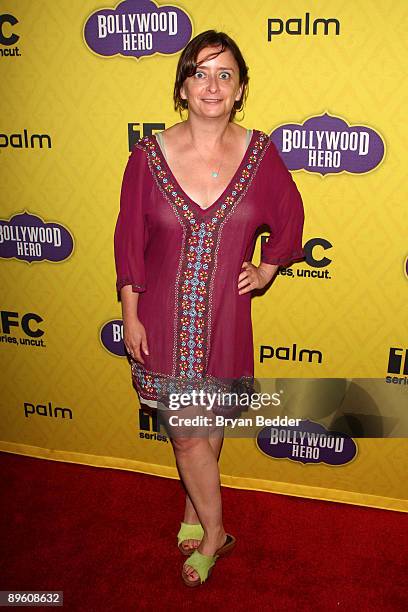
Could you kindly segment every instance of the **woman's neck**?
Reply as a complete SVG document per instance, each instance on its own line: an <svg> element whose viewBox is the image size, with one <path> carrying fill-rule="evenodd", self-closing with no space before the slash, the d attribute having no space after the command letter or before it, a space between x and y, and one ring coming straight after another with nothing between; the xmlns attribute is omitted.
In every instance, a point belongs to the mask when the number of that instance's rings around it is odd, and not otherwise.
<svg viewBox="0 0 408 612"><path fill-rule="evenodd" d="M225 117L211 119L198 117L190 115L188 119L184 121L184 125L186 132L190 137L194 143L201 143L205 142L209 148L215 149L227 143L231 135L231 123Z"/></svg>

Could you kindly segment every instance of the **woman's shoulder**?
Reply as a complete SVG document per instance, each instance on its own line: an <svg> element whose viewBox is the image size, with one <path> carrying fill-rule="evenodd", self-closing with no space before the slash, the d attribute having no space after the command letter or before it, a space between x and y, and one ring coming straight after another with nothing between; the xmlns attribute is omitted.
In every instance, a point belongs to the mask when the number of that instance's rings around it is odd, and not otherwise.
<svg viewBox="0 0 408 612"><path fill-rule="evenodd" d="M132 150L132 154L134 151L136 156L138 155L137 151L143 151L144 153L148 153L155 149L154 148L157 140L156 136L157 131L156 134L148 135L140 138L135 144ZM179 129L180 123L176 124L158 132L161 138L165 135L166 142L171 142L175 138L177 141L177 136L179 133Z"/></svg>
<svg viewBox="0 0 408 612"><path fill-rule="evenodd" d="M261 149L268 149L268 157L275 159L277 158L281 159L278 148L274 142L269 134L263 130L255 128L251 131L257 136L257 140L260 145Z"/></svg>
<svg viewBox="0 0 408 612"><path fill-rule="evenodd" d="M263 156L265 155L267 149L271 149L270 154L275 154L276 150L275 146L270 137L268 133L260 129L253 127L255 128L247 128L247 131L250 131L252 138L254 138L253 142L253 146L262 150L265 149Z"/></svg>
<svg viewBox="0 0 408 612"><path fill-rule="evenodd" d="M261 140L266 141L270 140L270 137L267 132L257 128L252 128L252 132L258 136Z"/></svg>
<svg viewBox="0 0 408 612"><path fill-rule="evenodd" d="M279 147L272 138L271 135L262 130L256 130L258 137L256 147L262 150L261 155L263 170L273 183L279 183L280 180L287 181L291 174L287 167Z"/></svg>
<svg viewBox="0 0 408 612"><path fill-rule="evenodd" d="M262 151L261 158L270 160L275 158L278 153L276 147L268 133L262 130L257 128L253 128L252 133L255 138L253 142L254 148Z"/></svg>
<svg viewBox="0 0 408 612"><path fill-rule="evenodd" d="M154 134L152 135L147 135L138 139L134 144L130 152L130 159L136 161L146 160L150 152L154 151L156 138Z"/></svg>
<svg viewBox="0 0 408 612"><path fill-rule="evenodd" d="M133 155L137 156L141 151L145 151L149 148L149 144L151 141L151 136L148 135L143 137L136 141L131 151L131 155Z"/></svg>
<svg viewBox="0 0 408 612"><path fill-rule="evenodd" d="M129 168L138 173L147 170L148 165L149 153L153 148L152 146L151 137L145 136L146 137L139 138L133 145L129 153L127 164Z"/></svg>

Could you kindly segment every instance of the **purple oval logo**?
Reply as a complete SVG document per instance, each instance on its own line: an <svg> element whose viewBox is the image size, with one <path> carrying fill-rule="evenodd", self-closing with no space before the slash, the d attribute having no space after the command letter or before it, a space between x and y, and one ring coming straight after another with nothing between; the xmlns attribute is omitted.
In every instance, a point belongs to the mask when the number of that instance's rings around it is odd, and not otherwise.
<svg viewBox="0 0 408 612"><path fill-rule="evenodd" d="M123 341L123 321L120 319L115 319L105 323L100 330L100 340L105 349L106 349L111 353L117 356L123 357L126 355L125 348Z"/></svg>
<svg viewBox="0 0 408 612"><path fill-rule="evenodd" d="M45 222L41 217L26 212L13 215L9 220L0 219L0 257L6 259L16 259L26 261L30 263L36 261L49 261L53 262L66 260L72 254L74 243L73 237L67 228L61 224L53 222Z"/></svg>
<svg viewBox="0 0 408 612"><path fill-rule="evenodd" d="M323 175L344 172L360 174L373 170L383 160L385 152L385 144L382 138L374 129L361 125L348 125L342 118L325 114L307 119L303 124L284 124L272 131L271 138L278 149L285 164L289 170L298 170L302 169Z"/></svg>
<svg viewBox="0 0 408 612"><path fill-rule="evenodd" d="M85 42L91 50L101 56L108 57L119 55L138 58L144 56L149 56L156 53L173 54L184 48L190 39L192 32L192 21L185 11L172 5L159 7L153 2L149 0L125 0L112 9L108 8L100 9L89 16L84 26L83 34Z"/></svg>
<svg viewBox="0 0 408 612"><path fill-rule="evenodd" d="M305 464L310 463L323 463L334 466L343 465L350 462L357 455L357 445L352 438L343 433L330 431L321 425L307 419L300 422L299 427L264 427L257 433L257 445L260 451L271 457L278 459L288 459Z"/></svg>

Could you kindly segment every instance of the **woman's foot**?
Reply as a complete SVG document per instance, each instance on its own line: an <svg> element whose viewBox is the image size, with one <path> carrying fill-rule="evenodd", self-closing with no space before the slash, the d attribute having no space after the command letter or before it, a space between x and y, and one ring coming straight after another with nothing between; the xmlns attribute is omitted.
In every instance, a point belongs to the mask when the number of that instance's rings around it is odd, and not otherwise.
<svg viewBox="0 0 408 612"><path fill-rule="evenodd" d="M184 539L179 545L180 549L181 547L185 553L188 554L192 553L199 545L202 539ZM195 528L200 528L202 533L202 529L199 519L196 523L189 521L184 520L184 524L190 525L194 525ZM193 535L197 536L197 533L191 533L186 532L185 535Z"/></svg>
<svg viewBox="0 0 408 612"><path fill-rule="evenodd" d="M185 552L192 552L196 549L197 549L201 541L199 540L189 539L183 541L182 547Z"/></svg>
<svg viewBox="0 0 408 612"><path fill-rule="evenodd" d="M182 522L189 524L200 524L200 520L192 505L190 500L188 496L186 496L186 509L184 518ZM182 548L187 552L193 552L200 544L201 540L192 539L188 539L183 541Z"/></svg>
<svg viewBox="0 0 408 612"><path fill-rule="evenodd" d="M220 548L225 544L227 537L226 533L223 529L210 535L204 534L202 541L198 545L197 550L203 554L209 556L213 556L219 548ZM186 575L188 575L189 580L194 581L198 580L199 576L195 569L188 565L188 559L184 564L184 570Z"/></svg>

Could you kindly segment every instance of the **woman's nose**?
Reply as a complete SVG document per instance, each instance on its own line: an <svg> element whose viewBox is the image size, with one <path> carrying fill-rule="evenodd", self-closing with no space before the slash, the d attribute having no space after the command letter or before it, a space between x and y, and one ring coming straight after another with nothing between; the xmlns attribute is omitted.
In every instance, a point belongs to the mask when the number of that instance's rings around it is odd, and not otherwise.
<svg viewBox="0 0 408 612"><path fill-rule="evenodd" d="M217 91L219 86L218 83L217 77L215 75L213 76L210 75L208 79L207 87L209 91L213 92Z"/></svg>

